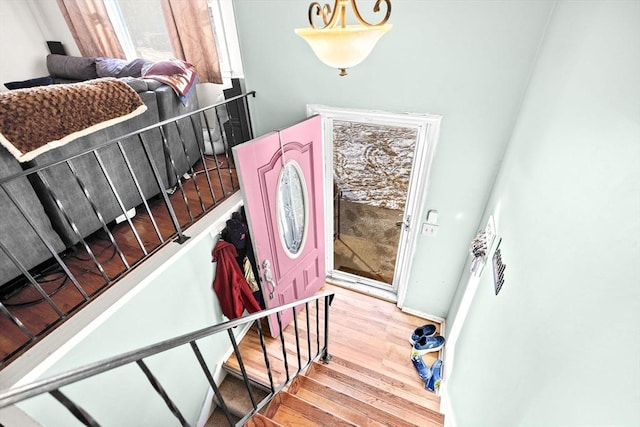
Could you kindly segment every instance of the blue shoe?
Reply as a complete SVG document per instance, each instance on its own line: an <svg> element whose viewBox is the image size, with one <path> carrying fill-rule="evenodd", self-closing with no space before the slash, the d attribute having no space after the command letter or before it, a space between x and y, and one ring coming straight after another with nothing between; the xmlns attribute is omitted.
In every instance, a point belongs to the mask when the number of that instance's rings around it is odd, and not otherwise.
<svg viewBox="0 0 640 427"><path fill-rule="evenodd" d="M425 384L425 387L430 390L436 392L439 388L442 380L441 375L443 360L437 359L432 365L431 370L430 368L431 375L429 379Z"/></svg>
<svg viewBox="0 0 640 427"><path fill-rule="evenodd" d="M432 324L426 324L414 330L414 331L409 341L410 341L411 345L414 345L416 341L417 341L423 336L431 336L435 334L436 330L436 326Z"/></svg>
<svg viewBox="0 0 640 427"><path fill-rule="evenodd" d="M414 351L411 351L411 360L418 373L418 374L425 385L425 388L432 375L430 368L426 365L421 355Z"/></svg>
<svg viewBox="0 0 640 427"><path fill-rule="evenodd" d="M414 351L421 355L427 353L431 352L435 352L439 350L444 346L445 342L445 338L441 336L433 336L431 337L423 336L418 340L416 341L413 347Z"/></svg>

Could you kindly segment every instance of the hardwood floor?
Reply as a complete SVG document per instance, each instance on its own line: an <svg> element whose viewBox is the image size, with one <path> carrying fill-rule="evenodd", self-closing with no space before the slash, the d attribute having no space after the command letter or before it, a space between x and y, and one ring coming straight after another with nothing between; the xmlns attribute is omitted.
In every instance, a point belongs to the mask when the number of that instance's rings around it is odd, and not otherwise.
<svg viewBox="0 0 640 427"><path fill-rule="evenodd" d="M93 262L88 251L80 244L61 255L74 280L55 263L33 276L59 309L60 313L44 300L32 284L19 287L13 293L3 296L1 301L11 315L18 319L33 337L31 337L6 315L0 312L0 370L7 365L29 347L82 308L88 302L99 295L156 251L175 238L176 231L165 203L159 195L148 202L157 230L143 205L137 207L137 214L131 220L140 238L141 246L127 221L108 225L117 245L111 243L105 230L100 230L85 239L104 272ZM169 197L179 223L183 230L223 200L237 191L239 187L237 175L230 158L218 156L216 167L216 159L207 157L207 174L200 160L194 167L195 177L181 180L182 188L178 187ZM79 288L87 295L84 297Z"/></svg>
<svg viewBox="0 0 640 427"><path fill-rule="evenodd" d="M431 411L439 412L439 397L433 392L426 390L410 359L411 346L408 340L414 329L430 322L403 312L391 303L333 285L326 284L320 292L332 292L336 294L329 312L329 352L333 357L326 367L332 371L317 374L326 382L331 382L341 375L350 376L342 380L347 383L361 383L368 386L381 388L380 394L389 393L388 398L399 397ZM263 384L269 384L265 363L256 326L247 333L239 345L245 367L249 377ZM280 338L264 337L275 386L286 381L286 371ZM298 362L296 355L296 326L292 323L286 327L283 334L287 356L287 364L292 377L297 370ZM306 315L303 311L298 314L298 337L302 350L301 365L308 361L306 345L307 328ZM311 321L310 330L312 352L316 351L315 305L309 309ZM224 364L231 372L239 372L238 360L233 356ZM430 366L439 357L437 352L423 355L424 362ZM319 326L322 331L324 310L321 304ZM323 365L316 364L311 367L316 371L323 369ZM352 390L353 395L359 393Z"/></svg>

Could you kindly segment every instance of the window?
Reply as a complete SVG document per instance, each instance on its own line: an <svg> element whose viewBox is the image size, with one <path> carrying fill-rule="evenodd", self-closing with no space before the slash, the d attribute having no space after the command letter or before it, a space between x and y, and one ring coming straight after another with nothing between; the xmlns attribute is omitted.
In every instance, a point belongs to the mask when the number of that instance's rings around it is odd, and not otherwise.
<svg viewBox="0 0 640 427"><path fill-rule="evenodd" d="M159 60L172 58L173 54L161 6L159 0L105 0L105 5L117 35L128 59L141 57L152 60ZM212 20L222 76L226 80L243 77L243 73L233 7L232 0L208 0L210 16Z"/></svg>

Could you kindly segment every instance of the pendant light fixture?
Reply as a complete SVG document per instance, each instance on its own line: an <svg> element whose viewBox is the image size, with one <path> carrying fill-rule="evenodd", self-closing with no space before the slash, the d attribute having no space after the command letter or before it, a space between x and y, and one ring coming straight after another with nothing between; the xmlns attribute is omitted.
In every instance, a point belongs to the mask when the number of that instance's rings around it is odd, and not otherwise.
<svg viewBox="0 0 640 427"><path fill-rule="evenodd" d="M363 19L357 7L355 0L335 0L333 8L328 4L322 6L317 2L310 3L308 15L311 27L298 29L294 31L306 41L320 60L331 67L339 69L341 77L347 75L347 70L363 61L370 53L378 41L393 25L386 23L390 17L391 7L390 0L376 0L373 11L376 13L380 12L380 4L385 3L386 13L382 20L374 25ZM349 3L354 13L359 25L346 25L346 10ZM314 22L314 15L322 17L322 26L317 26Z"/></svg>

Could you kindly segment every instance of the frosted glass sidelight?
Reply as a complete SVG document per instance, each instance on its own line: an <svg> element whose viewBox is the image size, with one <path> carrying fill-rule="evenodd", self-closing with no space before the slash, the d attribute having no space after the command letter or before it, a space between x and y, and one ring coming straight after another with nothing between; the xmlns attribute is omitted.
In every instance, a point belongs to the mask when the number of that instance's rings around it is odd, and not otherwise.
<svg viewBox="0 0 640 427"><path fill-rule="evenodd" d="M278 193L277 212L280 236L284 246L290 256L294 257L302 248L308 221L306 212L307 204L306 188L303 175L297 163L290 161L284 167L281 172L278 184Z"/></svg>

